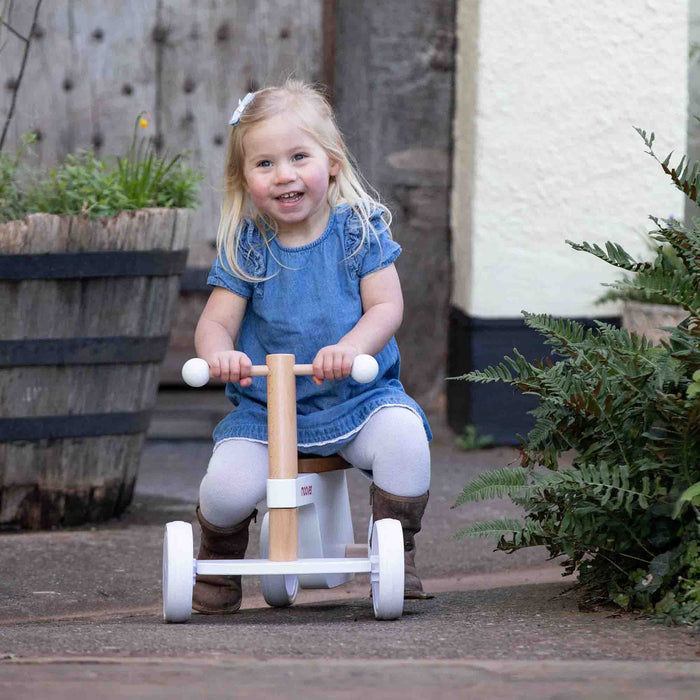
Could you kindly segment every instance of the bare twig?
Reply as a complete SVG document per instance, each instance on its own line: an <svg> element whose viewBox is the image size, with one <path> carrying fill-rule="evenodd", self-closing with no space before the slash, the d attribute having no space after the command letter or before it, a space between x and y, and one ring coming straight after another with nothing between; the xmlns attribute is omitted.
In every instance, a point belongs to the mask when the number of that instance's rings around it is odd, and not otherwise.
<svg viewBox="0 0 700 700"><path fill-rule="evenodd" d="M13 8L13 4L14 0L4 0L4 4L2 10L2 14L1 18L11 21L12 12ZM0 52L3 50L8 40L5 40L0 46Z"/></svg>
<svg viewBox="0 0 700 700"><path fill-rule="evenodd" d="M10 25L6 22L0 18L0 23L4 26L13 34L23 42L28 43L29 39L20 34Z"/></svg>
<svg viewBox="0 0 700 700"><path fill-rule="evenodd" d="M27 61L31 40L34 35L38 19L39 11L43 0L37 0L34 11L34 15L29 35L27 38L21 36L12 28L3 21L2 24L12 31L19 38L25 42L25 47L19 74L14 84L13 89L12 99L9 112L5 122L0 140L0 151L2 151L6 137L14 112L19 89L23 76Z"/></svg>

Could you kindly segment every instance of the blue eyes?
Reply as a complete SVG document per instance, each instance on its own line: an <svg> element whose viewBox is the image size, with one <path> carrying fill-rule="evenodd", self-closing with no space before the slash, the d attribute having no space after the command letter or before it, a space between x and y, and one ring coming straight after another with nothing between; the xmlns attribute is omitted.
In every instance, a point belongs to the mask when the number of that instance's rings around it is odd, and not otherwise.
<svg viewBox="0 0 700 700"><path fill-rule="evenodd" d="M292 156L292 160L296 162L300 161L307 157L305 153L297 153ZM257 167L267 168L271 166L272 162L269 160L262 160L257 163Z"/></svg>

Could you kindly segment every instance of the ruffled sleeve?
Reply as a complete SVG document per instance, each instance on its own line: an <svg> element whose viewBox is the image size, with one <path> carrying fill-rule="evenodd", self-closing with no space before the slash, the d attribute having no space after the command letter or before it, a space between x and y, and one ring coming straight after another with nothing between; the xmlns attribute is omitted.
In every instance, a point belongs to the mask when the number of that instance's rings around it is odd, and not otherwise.
<svg viewBox="0 0 700 700"><path fill-rule="evenodd" d="M381 210L375 210L370 216L370 223L374 232L369 234L358 251L362 238L362 229L360 221L356 214L349 208L345 212L346 218L344 230L345 238L344 244L346 257L353 275L362 278L391 264L397 259L402 250L400 245L391 238L387 225L381 215Z"/></svg>
<svg viewBox="0 0 700 700"><path fill-rule="evenodd" d="M265 259L264 255L265 245L261 235L251 221L245 220L241 234L238 252L238 265L250 276L260 278L265 277ZM256 284L237 276L228 264L224 250L221 255L217 257L208 274L207 284L211 286L220 286L246 298L252 297Z"/></svg>

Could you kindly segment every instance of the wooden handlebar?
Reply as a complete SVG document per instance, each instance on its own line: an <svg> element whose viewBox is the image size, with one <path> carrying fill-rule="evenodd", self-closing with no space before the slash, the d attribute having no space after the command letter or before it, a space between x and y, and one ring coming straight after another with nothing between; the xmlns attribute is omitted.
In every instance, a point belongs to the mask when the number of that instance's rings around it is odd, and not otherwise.
<svg viewBox="0 0 700 700"><path fill-rule="evenodd" d="M295 364L293 367L293 372L295 376L313 376L313 365L309 364ZM267 365L252 365L250 377L265 377L269 376L269 369Z"/></svg>
<svg viewBox="0 0 700 700"><path fill-rule="evenodd" d="M270 371L269 358L278 357L288 357L283 371L288 372L293 376L313 376L313 364L294 364L294 356L290 354L271 354L266 357L267 363L263 365L251 365L249 377L270 377ZM183 380L189 385L195 387L204 386L210 379L210 368L207 362L201 358L192 358L183 364L182 373ZM372 381L376 378L378 371L378 363L372 356L359 354L354 359L350 376L359 383L367 383Z"/></svg>

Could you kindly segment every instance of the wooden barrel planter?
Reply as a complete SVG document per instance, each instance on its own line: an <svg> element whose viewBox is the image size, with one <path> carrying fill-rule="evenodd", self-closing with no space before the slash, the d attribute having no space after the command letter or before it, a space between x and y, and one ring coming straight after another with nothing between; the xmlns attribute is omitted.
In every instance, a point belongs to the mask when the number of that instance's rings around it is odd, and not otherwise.
<svg viewBox="0 0 700 700"><path fill-rule="evenodd" d="M0 468L0 528L38 529L101 521L120 514L131 502L145 434L156 398L160 365L167 349L169 331L178 300L179 278L186 262L190 215L185 209L146 209L97 220L35 213L23 220L0 224Z"/></svg>

